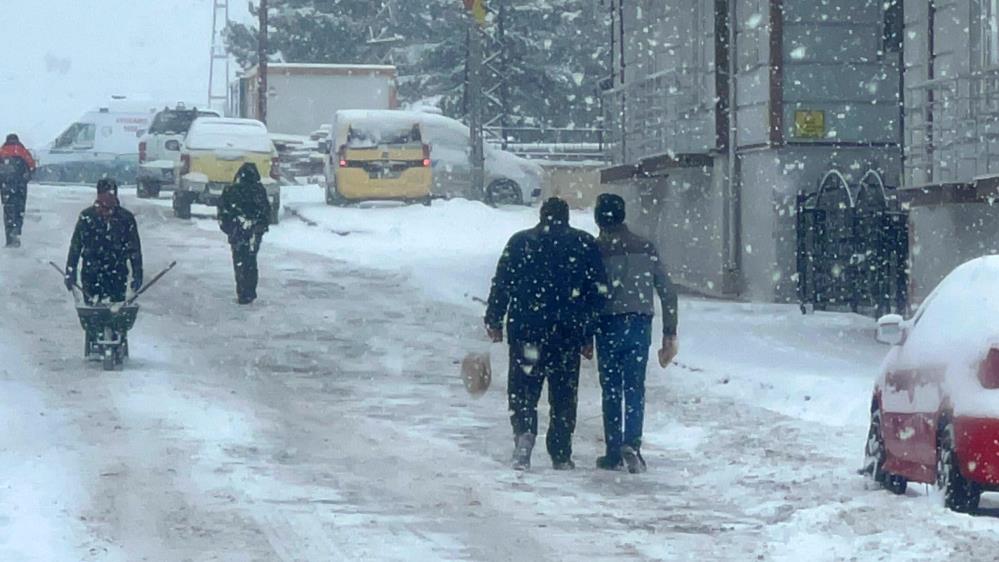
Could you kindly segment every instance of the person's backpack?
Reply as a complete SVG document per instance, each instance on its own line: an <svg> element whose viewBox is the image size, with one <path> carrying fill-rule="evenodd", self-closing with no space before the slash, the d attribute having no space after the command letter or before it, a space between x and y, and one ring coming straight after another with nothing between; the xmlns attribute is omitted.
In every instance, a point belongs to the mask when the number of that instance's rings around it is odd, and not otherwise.
<svg viewBox="0 0 999 562"><path fill-rule="evenodd" d="M0 180L9 181L22 180L25 176L27 172L27 166L21 158L13 156L0 158Z"/></svg>

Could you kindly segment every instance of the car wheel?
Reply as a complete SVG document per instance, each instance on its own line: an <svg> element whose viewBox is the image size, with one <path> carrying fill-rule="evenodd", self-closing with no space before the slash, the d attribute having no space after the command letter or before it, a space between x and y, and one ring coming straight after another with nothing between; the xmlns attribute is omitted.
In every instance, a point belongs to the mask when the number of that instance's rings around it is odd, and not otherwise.
<svg viewBox="0 0 999 562"><path fill-rule="evenodd" d="M944 496L945 507L956 512L965 513L971 513L977 510L981 494L981 489L976 483L968 481L960 472L959 461L955 448L955 438L953 426L949 420L945 419L939 425L937 447L937 486Z"/></svg>
<svg viewBox="0 0 999 562"><path fill-rule="evenodd" d="M872 409L870 426L865 449L865 460L864 471L877 483L891 493L899 495L904 494L907 488L907 481L904 477L893 474L884 470L887 453L883 437L880 408L876 405Z"/></svg>
<svg viewBox="0 0 999 562"><path fill-rule="evenodd" d="M486 191L486 203L492 206L507 205L522 205L524 204L522 191L517 183L508 179L498 180L489 185Z"/></svg>
<svg viewBox="0 0 999 562"><path fill-rule="evenodd" d="M160 185L151 182L141 181L137 183L137 198L150 199L158 198L160 193Z"/></svg>
<svg viewBox="0 0 999 562"><path fill-rule="evenodd" d="M192 202L187 192L175 192L173 196L173 206L174 216L179 219L190 219Z"/></svg>
<svg viewBox="0 0 999 562"><path fill-rule="evenodd" d="M335 188L326 188L325 193L325 198L327 205L340 207L345 206L348 204L347 200L337 192Z"/></svg>

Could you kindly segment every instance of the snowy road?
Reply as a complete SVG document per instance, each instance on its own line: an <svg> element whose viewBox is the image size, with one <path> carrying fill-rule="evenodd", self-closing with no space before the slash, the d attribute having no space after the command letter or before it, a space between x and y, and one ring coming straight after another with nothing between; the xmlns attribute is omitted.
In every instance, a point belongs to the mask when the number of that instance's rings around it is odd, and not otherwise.
<svg viewBox="0 0 999 562"><path fill-rule="evenodd" d="M903 499L868 490L855 474L866 429L870 384L884 350L871 341L870 321L845 315L799 316L794 307L682 301L680 366L650 370L646 450L651 472L637 477L591 469L601 447L599 392L593 365L584 367L574 473L553 472L539 447L532 472L521 476L506 468L512 442L506 417L504 361L498 356L493 390L477 401L466 397L455 364L468 349L485 349L475 296L483 297L497 252L512 231L532 223L534 210L491 210L464 201L421 207L332 210L309 190L287 192L285 221L264 240L260 301L249 309L235 306L228 249L210 218L175 222L166 201L123 200L137 214L150 273L177 258L181 266L148 295L131 339L133 360L123 372L105 373L81 360L82 336L70 301L46 261L62 262L75 216L92 195L87 189L33 187L23 249L0 252L0 357L0 560L234 560L688 560L991 559L999 549L998 518L953 515L916 487ZM988 495L982 505L999 507Z"/></svg>

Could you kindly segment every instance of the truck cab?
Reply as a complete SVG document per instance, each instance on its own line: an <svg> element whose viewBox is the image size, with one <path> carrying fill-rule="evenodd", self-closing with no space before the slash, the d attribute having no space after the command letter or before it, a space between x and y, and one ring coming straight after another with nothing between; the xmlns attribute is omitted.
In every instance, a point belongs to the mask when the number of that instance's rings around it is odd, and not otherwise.
<svg viewBox="0 0 999 562"><path fill-rule="evenodd" d="M216 110L200 110L195 107L188 108L185 104L179 103L173 108L165 108L156 114L146 134L141 137L138 144L139 164L137 183L137 194L139 198L157 198L163 188L175 188L178 181L181 167L181 147L185 137L194 121L201 117L222 117Z"/></svg>

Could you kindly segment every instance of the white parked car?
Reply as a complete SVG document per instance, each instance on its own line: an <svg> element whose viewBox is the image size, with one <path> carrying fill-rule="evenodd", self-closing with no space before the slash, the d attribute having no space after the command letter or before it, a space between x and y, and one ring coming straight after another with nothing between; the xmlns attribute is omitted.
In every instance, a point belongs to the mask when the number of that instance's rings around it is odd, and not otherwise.
<svg viewBox="0 0 999 562"><path fill-rule="evenodd" d="M442 197L471 197L470 140L469 128L459 121L433 113L414 111L376 110L346 110L338 112L334 118L334 130L325 168L327 183L328 199L334 182L333 174L336 169L339 149L347 137L346 126L356 127L361 123L371 123L372 127L392 123L419 123L422 129L423 141L430 145L433 178L432 195ZM486 201L495 204L534 204L542 194L543 171L540 165L491 145L485 145Z"/></svg>
<svg viewBox="0 0 999 562"><path fill-rule="evenodd" d="M200 110L193 107L189 109L183 104L178 104L173 108L167 108L157 113L147 132L139 140L139 167L137 181L137 195L141 198L156 198L163 188L174 188L178 180L181 166L181 145L193 122L200 117L222 117L218 112L211 110Z"/></svg>

